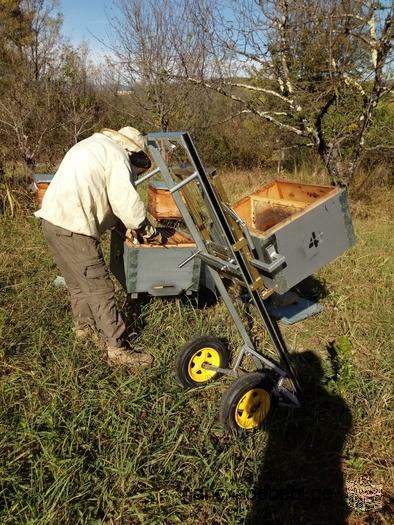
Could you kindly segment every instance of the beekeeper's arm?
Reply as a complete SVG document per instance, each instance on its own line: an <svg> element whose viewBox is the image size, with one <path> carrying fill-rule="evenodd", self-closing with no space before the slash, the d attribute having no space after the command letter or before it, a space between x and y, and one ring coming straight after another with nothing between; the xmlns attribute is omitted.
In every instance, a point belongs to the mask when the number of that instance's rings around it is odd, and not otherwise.
<svg viewBox="0 0 394 525"><path fill-rule="evenodd" d="M156 229L151 225L146 217L146 211L145 206L138 193L131 182L132 173L130 165L127 159L122 158L115 162L107 174L107 195L114 214L121 220L128 230L136 230L144 237L148 238L156 234Z"/></svg>

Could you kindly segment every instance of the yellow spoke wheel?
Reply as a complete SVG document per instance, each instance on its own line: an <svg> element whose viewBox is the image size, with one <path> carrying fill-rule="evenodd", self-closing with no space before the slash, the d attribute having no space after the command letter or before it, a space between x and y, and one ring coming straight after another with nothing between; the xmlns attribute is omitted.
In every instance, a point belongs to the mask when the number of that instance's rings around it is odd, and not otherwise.
<svg viewBox="0 0 394 525"><path fill-rule="evenodd" d="M259 372L255 372L243 376L236 380L223 396L220 411L220 420L227 430L233 433L238 434L244 431L248 431L259 428L265 421L273 405L273 397L272 392L274 384L270 376Z"/></svg>
<svg viewBox="0 0 394 525"><path fill-rule="evenodd" d="M271 404L271 399L270 394L265 390L260 388L256 388L248 391L241 399L238 403L235 410L235 419L237 424L240 428L248 430L259 427L268 414Z"/></svg>
<svg viewBox="0 0 394 525"><path fill-rule="evenodd" d="M216 372L215 371L204 368L204 365L207 364L219 367L221 361L219 352L215 349L211 347L204 347L196 352L191 358L189 362L188 368L188 372L191 379L196 382L203 382L207 381L211 379L215 376Z"/></svg>
<svg viewBox="0 0 394 525"><path fill-rule="evenodd" d="M217 371L205 368L205 364L221 368L227 368L229 365L229 352L226 346L220 339L209 336L200 336L188 342L179 352L176 365L176 370L179 381L185 388L195 387L207 382L218 378L221 374Z"/></svg>

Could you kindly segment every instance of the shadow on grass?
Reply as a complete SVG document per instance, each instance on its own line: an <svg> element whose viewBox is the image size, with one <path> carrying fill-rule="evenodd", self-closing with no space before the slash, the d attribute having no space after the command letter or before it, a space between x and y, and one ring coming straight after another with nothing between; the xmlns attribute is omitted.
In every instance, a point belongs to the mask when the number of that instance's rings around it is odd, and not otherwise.
<svg viewBox="0 0 394 525"><path fill-rule="evenodd" d="M293 290L299 295L307 299L313 300L317 301L324 298L328 296L329 292L325 281L313 275L311 275L305 279L295 286Z"/></svg>
<svg viewBox="0 0 394 525"><path fill-rule="evenodd" d="M300 524L322 524L338 525L347 523L349 511L346 501L345 487L341 465L343 445L352 425L351 413L345 401L338 395L327 392L322 383L323 375L320 359L310 350L293 356L293 363L303 390L305 403L302 408L291 411L285 408L278 408L273 418L267 426L268 442L258 481L254 489L252 506L246 520L246 525L269 524L295 525Z"/></svg>

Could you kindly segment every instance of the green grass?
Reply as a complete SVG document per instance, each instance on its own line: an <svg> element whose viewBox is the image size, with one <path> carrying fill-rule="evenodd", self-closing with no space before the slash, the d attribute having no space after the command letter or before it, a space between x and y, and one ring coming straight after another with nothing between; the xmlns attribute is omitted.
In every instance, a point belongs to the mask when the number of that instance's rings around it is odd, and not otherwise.
<svg viewBox="0 0 394 525"><path fill-rule="evenodd" d="M257 489L280 480L301 479L306 487L323 489L341 483L342 472L350 487L351 523L390 523L388 501L393 481L390 421L393 333L393 229L386 206L355 204L356 247L318 273L318 291L326 308L323 314L283 330L289 346L298 355L307 404L300 412L282 408L275 411L266 428L237 440L226 435L217 422L219 399L229 384L228 378L198 391L182 391L173 373L177 349L193 335L205 333L226 338L234 349L240 341L223 304L200 310L191 302L153 300L143 304L135 325L143 327L134 341L135 346L155 355L154 368L137 374L108 368L99 350L92 344L76 344L71 331L71 320L66 291L51 284L57 273L35 220L28 216L0 217L0 524L203 524L236 524L253 519L253 513L260 512L257 523L334 523L339 510L330 502L296 502L296 506L259 499ZM368 485L372 488L382 486L382 497L374 508L363 508L357 498L356 489ZM260 326L253 327L262 345L269 345ZM237 177L240 189L244 189L241 178Z"/></svg>

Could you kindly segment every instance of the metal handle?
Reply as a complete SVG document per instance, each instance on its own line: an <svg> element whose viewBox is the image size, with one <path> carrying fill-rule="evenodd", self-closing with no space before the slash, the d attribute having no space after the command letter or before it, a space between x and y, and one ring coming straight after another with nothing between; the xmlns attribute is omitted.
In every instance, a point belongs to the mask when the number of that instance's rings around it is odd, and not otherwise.
<svg viewBox="0 0 394 525"><path fill-rule="evenodd" d="M285 257L277 252L273 244L269 244L265 249L267 253L271 260L270 264L266 262L254 259L251 260L251 264L258 269L262 270L267 273L271 274L278 268L283 265L286 261Z"/></svg>
<svg viewBox="0 0 394 525"><path fill-rule="evenodd" d="M246 223L243 221L233 209L224 203L222 203L223 208L226 213L232 217L239 226L241 229L250 249L253 250L255 249L255 246Z"/></svg>
<svg viewBox="0 0 394 525"><path fill-rule="evenodd" d="M180 269L187 264L197 256L202 250L203 249L200 249L194 252L187 258L179 264L178 263L178 268Z"/></svg>
<svg viewBox="0 0 394 525"><path fill-rule="evenodd" d="M175 192L180 190L180 189L194 180L198 177L198 174L196 170L195 172L177 184L170 188L170 193L172 194Z"/></svg>
<svg viewBox="0 0 394 525"><path fill-rule="evenodd" d="M156 168L150 172L149 172L138 179L134 183L136 187L142 183L149 179L155 175L160 172L160 167L158 167Z"/></svg>

